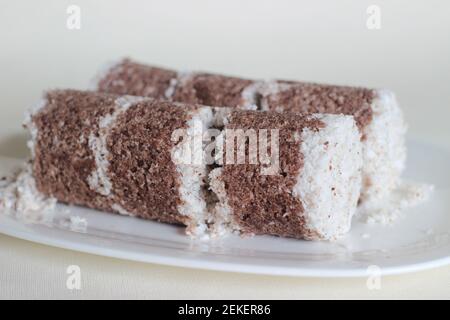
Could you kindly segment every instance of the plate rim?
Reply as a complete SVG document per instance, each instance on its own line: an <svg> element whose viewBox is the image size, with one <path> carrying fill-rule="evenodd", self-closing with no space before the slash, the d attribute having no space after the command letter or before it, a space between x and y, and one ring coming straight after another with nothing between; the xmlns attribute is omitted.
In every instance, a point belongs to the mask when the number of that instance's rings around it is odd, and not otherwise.
<svg viewBox="0 0 450 320"><path fill-rule="evenodd" d="M166 266L208 271L273 276L314 278L366 278L370 275L366 268L357 267L350 269L334 269L330 268L318 269L301 266L296 267L282 266L277 267L265 265L257 265L244 262L239 263L222 261L209 261L194 259L190 259L186 257L172 257L157 253L147 254L139 254L131 251L127 252L125 258L123 251L98 245L91 245L81 242L77 243L61 238L50 238L33 230L29 232L22 231L17 229L7 230L0 220L0 233L14 238L52 247L67 250L122 260L129 261ZM422 262L413 263L401 266L389 266L380 268L379 276L387 276L405 274L428 270L445 266L450 265L450 255L445 257ZM62 232L77 232L55 228ZM101 237L91 234L87 234L91 237L97 238Z"/></svg>

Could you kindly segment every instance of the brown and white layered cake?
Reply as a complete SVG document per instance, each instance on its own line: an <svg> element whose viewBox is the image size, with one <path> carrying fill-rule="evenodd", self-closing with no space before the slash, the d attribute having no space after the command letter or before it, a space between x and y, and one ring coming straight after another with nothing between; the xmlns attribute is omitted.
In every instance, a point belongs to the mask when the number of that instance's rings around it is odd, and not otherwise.
<svg viewBox="0 0 450 320"><path fill-rule="evenodd" d="M314 112L353 115L356 121L362 136L363 150L363 187L362 200L380 200L398 186L400 175L404 169L406 158L405 136L406 128L401 110L398 105L393 93L387 90L376 90L363 88L302 83L275 81L262 83L258 91L260 95L260 110L267 110L301 112Z"/></svg>
<svg viewBox="0 0 450 320"><path fill-rule="evenodd" d="M97 76L92 86L93 90L118 94L128 94L155 98L160 99L164 99L186 103L191 103L221 107L230 107L248 109L257 109L256 102L257 96L253 86L255 82L251 80L206 73L186 72L175 72L175 71L158 67L147 66L127 59L125 59L117 63L109 66Z"/></svg>
<svg viewBox="0 0 450 320"><path fill-rule="evenodd" d="M187 225L187 233L195 237L207 235L219 236L234 232L245 234L267 234L308 239L335 239L350 229L351 218L355 211L361 187L361 145L356 124L352 117L341 115L305 115L286 113L235 110L169 102L147 98L70 90L49 91L29 115L26 124L31 133L32 174L39 196L81 206L170 223ZM244 162L230 162L227 157L239 150L244 150ZM245 138L234 145L228 140L229 135L241 131ZM249 160L255 145L258 162L245 161L247 151ZM259 139L255 143L245 137L253 131ZM215 142L206 144L208 135L216 137ZM212 154L212 162L205 161L207 152Z"/></svg>
<svg viewBox="0 0 450 320"><path fill-rule="evenodd" d="M357 122L363 144L363 187L361 200L376 200L381 199L396 187L405 164L406 152L404 138L406 128L401 111L392 92L384 90L314 84L288 81L255 81L204 73L178 73L174 71L144 65L128 60L124 60L112 66L100 76L94 88L100 91L123 94L127 93L182 102L250 109L318 113L344 114L354 116Z"/></svg>
<svg viewBox="0 0 450 320"><path fill-rule="evenodd" d="M206 231L205 219L204 182L207 172L203 161L185 164L181 161L174 161L184 143L172 139L173 131L184 130L193 137L202 132L202 126L209 127L213 119L212 109L191 105L178 106L174 103L141 98L100 93L69 90L49 91L38 106L33 109L26 124L32 135L31 145L33 160L32 170L38 192L66 203L171 223L186 224L188 234L201 235Z"/></svg>
<svg viewBox="0 0 450 320"><path fill-rule="evenodd" d="M355 212L361 189L361 171L362 161L360 136L355 122L352 116L318 114L306 115L287 113L248 111L233 111L225 120L225 128L221 139L224 152L220 155L222 166L213 170L210 175L210 186L219 200L216 206L214 231L219 234L237 231L244 234L266 234L314 240L335 239L350 231L352 217ZM251 132L267 132L267 140L272 141L272 135L277 135L278 146L267 143L271 160L276 153L280 161L261 161L253 165L249 160L242 164L237 162L239 143L234 143L234 137L240 129L248 134L247 145L242 149L250 150ZM265 150L260 149L264 142L260 137L257 141L259 157ZM278 164L274 171L273 164Z"/></svg>

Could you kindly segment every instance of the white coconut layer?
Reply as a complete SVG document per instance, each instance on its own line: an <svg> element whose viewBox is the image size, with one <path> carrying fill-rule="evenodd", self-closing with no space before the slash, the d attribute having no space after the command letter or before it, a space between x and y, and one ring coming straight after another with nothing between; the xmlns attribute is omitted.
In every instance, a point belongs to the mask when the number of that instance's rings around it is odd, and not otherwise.
<svg viewBox="0 0 450 320"><path fill-rule="evenodd" d="M272 95L275 95L281 92L290 88L290 85L283 83L279 83L275 81L271 80L270 80L259 83L258 91L262 98L265 98ZM266 99L262 99L260 103L260 109L264 111L268 111L271 110ZM282 112L286 110L281 106L277 105L273 111Z"/></svg>
<svg viewBox="0 0 450 320"><path fill-rule="evenodd" d="M27 145L30 150L32 159L34 159L35 155L35 151L37 143L38 133L38 129L33 120L33 117L43 110L46 106L48 102L46 98L43 98L37 102L28 109L25 113L25 118L23 124L28 130L30 134L30 138L27 143Z"/></svg>
<svg viewBox="0 0 450 320"><path fill-rule="evenodd" d="M27 223L38 223L51 224L55 213L56 199L47 197L38 191L35 180L32 173L32 163L25 163L22 168L0 183L0 213L11 215L18 219ZM34 160L38 141L39 131L32 118L44 110L48 102L46 98L41 98L38 102L31 106L25 113L25 118L23 124L28 130L30 134L30 138L27 143L31 153L31 160Z"/></svg>
<svg viewBox="0 0 450 320"><path fill-rule="evenodd" d="M350 230L352 217L355 213L361 189L362 150L359 131L352 116L317 114L314 117L325 123L325 127L317 131L306 128L302 131L300 151L304 159L304 165L299 175L297 183L293 190L293 194L299 197L303 205L307 229L318 236L310 239L332 240L341 236Z"/></svg>
<svg viewBox="0 0 450 320"><path fill-rule="evenodd" d="M175 94L176 90L179 86L183 86L194 77L196 73L189 71L179 71L177 74L176 78L172 78L170 81L169 87L166 89L165 94L165 98L171 101L172 100L172 96Z"/></svg>
<svg viewBox="0 0 450 320"><path fill-rule="evenodd" d="M365 133L366 139L363 143L363 184L362 201L369 202L379 201L387 196L393 190L397 187L400 181L400 176L405 166L406 156L405 136L406 130L406 125L404 121L402 112L397 103L395 96L391 91L385 90L377 90L375 98L371 105L373 113L373 118L371 122L365 129Z"/></svg>
<svg viewBox="0 0 450 320"><path fill-rule="evenodd" d="M187 123L187 128L184 132L182 140L176 144L172 151L172 160L176 165L177 172L179 173L180 184L179 191L182 202L178 207L179 213L190 218L190 223L187 227L187 233L196 238L207 237L208 229L206 222L208 220L207 205L207 197L206 182L209 171L207 163L205 160L203 134L214 124L214 116L212 108L204 107L190 112L190 118Z"/></svg>
<svg viewBox="0 0 450 320"><path fill-rule="evenodd" d="M233 212L231 208L228 203L228 199L226 190L225 185L221 178L223 168L216 168L210 172L209 177L209 183L210 191L214 193L214 194L217 199L217 201L212 208L211 206L210 219L213 223L211 224L210 231L212 237L219 237L228 235L235 232L239 232L240 228L233 218Z"/></svg>
<svg viewBox="0 0 450 320"><path fill-rule="evenodd" d="M258 110L258 98L260 94L261 89L262 91L263 82L257 81L248 86L243 90L241 95L242 99L242 104L239 108L246 110Z"/></svg>

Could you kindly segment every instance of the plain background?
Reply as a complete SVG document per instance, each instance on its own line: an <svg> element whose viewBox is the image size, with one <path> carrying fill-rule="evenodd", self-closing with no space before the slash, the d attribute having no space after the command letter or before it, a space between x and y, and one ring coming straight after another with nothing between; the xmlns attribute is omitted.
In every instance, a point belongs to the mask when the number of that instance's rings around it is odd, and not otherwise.
<svg viewBox="0 0 450 320"><path fill-rule="evenodd" d="M281 78L342 84L389 88L395 91L408 120L410 137L450 149L450 127L448 123L450 103L450 2L444 0L418 1L370 1L360 0L322 1L210 0L118 1L114 0L0 1L0 156L26 157L25 134L21 127L24 110L40 97L42 90L53 88L87 88L90 80L103 63L127 56L149 63L180 69L204 70L254 78ZM383 279L381 291L369 291L366 286L366 279L296 279L207 272L128 262L60 250L0 236L0 298L222 298L412 298L450 298L450 267ZM82 269L83 286L81 291L72 292L65 289L66 269L69 264L78 264ZM81 10L81 30L69 30L66 26L68 5L78 5ZM378 5L381 10L381 30L369 30L366 26L368 5Z"/></svg>

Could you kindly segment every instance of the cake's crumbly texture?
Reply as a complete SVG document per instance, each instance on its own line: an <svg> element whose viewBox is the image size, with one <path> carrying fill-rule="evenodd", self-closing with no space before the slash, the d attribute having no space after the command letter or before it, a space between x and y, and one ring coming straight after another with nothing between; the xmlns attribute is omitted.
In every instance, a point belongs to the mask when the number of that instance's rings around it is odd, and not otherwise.
<svg viewBox="0 0 450 320"><path fill-rule="evenodd" d="M182 201L179 194L180 182L176 167L171 158L171 152L175 144L171 139L172 132L177 129L186 129L189 108L175 108L170 102L156 101L139 103L132 107L118 118L114 127L107 140L108 149L110 153L109 157L111 180L114 186L114 198L124 209L141 217L172 223L187 223L187 217L179 214L178 209Z"/></svg>
<svg viewBox="0 0 450 320"><path fill-rule="evenodd" d="M164 99L166 91L169 87L172 79L176 78L177 74L176 72L171 70L155 67L146 66L129 60L130 59L124 59L119 63L111 67L104 77L99 80L97 84L97 91L106 92L121 95L130 95L148 97L159 99Z"/></svg>
<svg viewBox="0 0 450 320"><path fill-rule="evenodd" d="M115 96L101 93L96 94L71 90L48 92L45 97L47 104L42 110L31 119L38 132L34 146L33 174L36 181L37 189L43 194L49 197L53 197L64 203L81 205L102 210L111 210L111 204L108 198L91 189L87 179L96 168L96 164L93 153L89 146L89 135L98 135L99 119L115 111Z"/></svg>
<svg viewBox="0 0 450 320"><path fill-rule="evenodd" d="M206 74L192 74L180 78L177 82L171 100L187 103L203 104L203 105L223 107L244 107L248 104L243 93L246 88L253 83L253 81L237 78L218 75Z"/></svg>
<svg viewBox="0 0 450 320"><path fill-rule="evenodd" d="M358 126L361 131L372 121L372 111L371 104L374 97L373 90L362 88L339 86L325 85L309 83L300 83L277 81L279 82L268 83L264 85L261 91L261 109L267 110L297 112L338 114L353 115Z"/></svg>
<svg viewBox="0 0 450 320"><path fill-rule="evenodd" d="M37 190L35 180L32 173L31 163L27 163L24 167L19 169L13 174L0 180L0 213L13 216L17 219L26 223L36 223L51 224L55 213L56 199L44 195Z"/></svg>
<svg viewBox="0 0 450 320"><path fill-rule="evenodd" d="M318 238L317 234L306 228L305 214L301 199L293 195L293 190L303 166L303 156L300 152L301 141L296 137L296 133L300 132L305 128L318 131L324 125L321 121L308 118L298 114L282 113L263 113L248 111L232 112L229 118L229 122L225 129L268 129L268 133L272 129L279 129L279 146L280 166L279 175L261 175L261 165L253 164L224 164L220 178L224 184L229 207L232 212L234 223L240 227L240 231L245 234L266 234L298 238ZM235 150L239 147L235 144Z"/></svg>
<svg viewBox="0 0 450 320"><path fill-rule="evenodd" d="M399 219L403 218L409 209L425 202L431 197L434 189L433 185L410 182L402 181L399 186L380 202L370 202L364 203L358 208L360 220L367 223L372 224L392 225Z"/></svg>
<svg viewBox="0 0 450 320"><path fill-rule="evenodd" d="M108 94L70 90L58 90L47 93L45 97L46 104L36 114L32 115L28 126L33 126L36 132L33 148L33 173L38 191L45 196L56 199L65 203L85 206L96 209L172 223L190 224L192 217L179 213L184 201L180 194L180 174L171 158L171 152L178 141L171 141L172 133L177 129L186 129L188 122L199 108L198 106L179 105L169 102Z"/></svg>

